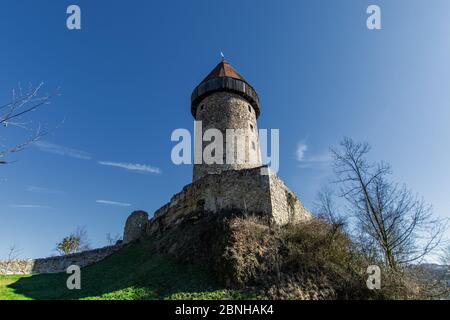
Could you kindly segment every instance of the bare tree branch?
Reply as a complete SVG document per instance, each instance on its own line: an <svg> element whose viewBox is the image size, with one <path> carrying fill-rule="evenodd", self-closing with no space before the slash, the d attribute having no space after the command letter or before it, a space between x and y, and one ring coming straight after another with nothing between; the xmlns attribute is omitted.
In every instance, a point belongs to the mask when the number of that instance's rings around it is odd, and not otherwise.
<svg viewBox="0 0 450 320"><path fill-rule="evenodd" d="M0 151L0 166L9 163L4 159L9 155L22 150L29 145L40 139L48 133L39 126L32 128L29 121L21 122L16 121L23 118L27 115L46 105L50 104L52 97L59 95L57 90L53 95L46 94L40 95L44 85L43 81L36 86L30 85L27 93L23 93L21 85L19 83L17 92L13 89L11 101L1 106L0 107L0 125L5 129L13 126L31 132L30 136L24 141L10 146L2 145Z"/></svg>
<svg viewBox="0 0 450 320"><path fill-rule="evenodd" d="M433 218L431 206L427 205L424 200L414 195L407 187L390 182L387 178L391 171L390 166L383 162L372 164L367 161L366 157L371 147L366 143L357 143L346 137L341 144L341 149L331 149L335 162L335 171L337 178L335 182L341 186L341 195L349 204L358 223L360 238L368 242L370 247L367 251L373 256L381 256L388 267L395 270L404 265L421 260L437 248L442 242L442 238L447 226L445 221Z"/></svg>

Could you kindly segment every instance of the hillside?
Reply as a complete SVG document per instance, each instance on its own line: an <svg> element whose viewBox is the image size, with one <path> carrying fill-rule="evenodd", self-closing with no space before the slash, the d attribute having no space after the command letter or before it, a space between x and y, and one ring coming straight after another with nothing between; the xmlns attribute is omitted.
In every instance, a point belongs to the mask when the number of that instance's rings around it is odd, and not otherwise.
<svg viewBox="0 0 450 320"><path fill-rule="evenodd" d="M28 276L0 276L0 300L33 299L229 299L252 298L253 294L248 294L238 290L226 290L215 282L212 274L202 268L177 263L171 258L152 253L147 250L148 242L142 242L126 248L119 252L94 265L82 269L81 279L82 289L70 291L66 287L67 275L63 273L59 274L48 274Z"/></svg>
<svg viewBox="0 0 450 320"><path fill-rule="evenodd" d="M366 269L371 263L360 254L351 240L339 227L314 219L308 222L281 227L272 225L257 216L236 215L231 212L216 214L205 212L194 212L179 219L175 224L157 229L152 235L127 246L100 262L82 269L81 278L82 289L70 291L66 287L67 274L46 274L27 276L0 276L0 300L9 299L257 299L261 298L272 299L420 299L428 297L412 278L406 278L399 274L384 273L381 290L369 290L366 285Z"/></svg>

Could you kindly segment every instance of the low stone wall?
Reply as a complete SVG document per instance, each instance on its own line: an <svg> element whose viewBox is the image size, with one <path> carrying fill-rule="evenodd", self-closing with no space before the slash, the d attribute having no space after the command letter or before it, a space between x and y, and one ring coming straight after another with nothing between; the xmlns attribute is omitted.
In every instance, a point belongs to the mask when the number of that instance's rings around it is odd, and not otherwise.
<svg viewBox="0 0 450 320"><path fill-rule="evenodd" d="M39 259L17 259L8 261L6 260L0 260L0 274L30 274L53 273L65 272L70 265L77 265L80 267L84 267L100 261L122 248L121 244L118 245L110 246L63 256L58 256Z"/></svg>

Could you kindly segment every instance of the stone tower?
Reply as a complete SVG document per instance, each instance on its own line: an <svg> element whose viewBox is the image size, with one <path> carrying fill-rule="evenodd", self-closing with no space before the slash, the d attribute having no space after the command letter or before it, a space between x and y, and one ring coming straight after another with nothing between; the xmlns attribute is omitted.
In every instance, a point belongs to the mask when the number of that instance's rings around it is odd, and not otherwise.
<svg viewBox="0 0 450 320"><path fill-rule="evenodd" d="M213 162L209 161L195 162L193 172L193 180L195 181L209 174L218 174L224 171L254 168L262 166L260 146L258 138L257 118L260 114L259 98L252 86L226 61L223 59L192 92L191 99L191 112L197 122L196 127L195 152L203 154L204 150L214 158L216 150L205 149L215 140L208 136L208 129L217 129L222 133L223 157L218 157L221 161L215 158Z"/></svg>
<svg viewBox="0 0 450 320"><path fill-rule="evenodd" d="M282 225L309 220L311 215L298 198L275 173L262 164L257 125L260 109L258 95L251 85L223 59L194 90L191 96L191 112L197 123L202 122L196 129L196 135L201 135L203 139L196 139L196 147L203 154L213 150L209 146L221 144L208 137L208 129L216 129L214 137L221 135L224 154L216 154L215 160L221 163L194 163L193 182L183 187L181 191L173 195L170 201L154 212L153 216L146 224L147 217L145 213L134 212L127 221L124 234L124 242L132 241L142 236L169 229L185 221L190 224L203 215L232 213L257 215L276 225ZM227 135L228 129L235 129L234 136ZM234 161L230 163L227 158L233 158ZM228 146L233 145L231 152Z"/></svg>

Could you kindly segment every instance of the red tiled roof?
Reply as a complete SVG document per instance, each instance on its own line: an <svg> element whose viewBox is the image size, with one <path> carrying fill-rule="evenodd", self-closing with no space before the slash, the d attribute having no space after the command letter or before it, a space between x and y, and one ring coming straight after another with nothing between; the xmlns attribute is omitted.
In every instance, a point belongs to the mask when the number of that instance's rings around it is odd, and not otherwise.
<svg viewBox="0 0 450 320"><path fill-rule="evenodd" d="M222 60L208 75L201 83L205 82L211 79L221 77L228 77L240 80L247 82L226 60Z"/></svg>

